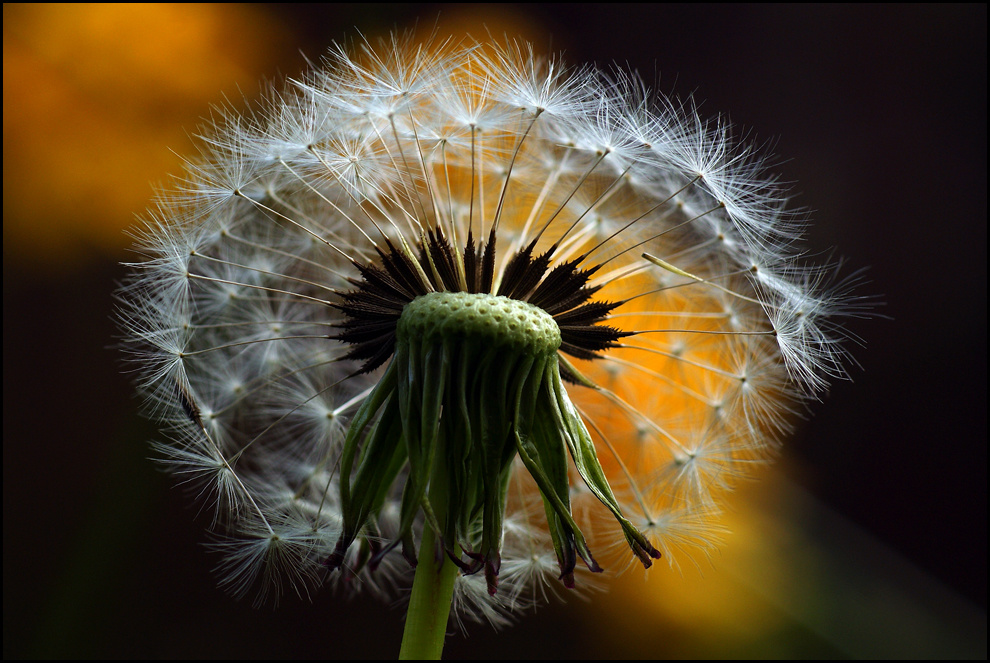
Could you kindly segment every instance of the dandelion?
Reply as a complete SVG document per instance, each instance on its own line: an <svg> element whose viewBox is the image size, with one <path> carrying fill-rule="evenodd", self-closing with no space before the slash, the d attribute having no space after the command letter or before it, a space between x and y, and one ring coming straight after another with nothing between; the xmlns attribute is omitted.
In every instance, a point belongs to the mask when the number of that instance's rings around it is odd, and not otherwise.
<svg viewBox="0 0 990 663"><path fill-rule="evenodd" d="M727 490L771 454L802 402L844 371L847 356L835 315L856 311L846 283L833 283L834 267L807 265L794 246L803 230L755 152L734 142L726 123L701 120L693 107L652 95L635 75L569 68L519 45L427 44L394 38L379 45L333 50L323 66L271 96L250 116L224 111L202 136L202 154L179 185L161 197L139 237L144 256L121 291L119 315L148 405L167 430L168 441L155 445L168 468L212 507L222 582L234 595L276 600L286 590L305 596L321 585L398 597L412 587L403 655L439 655L451 603L457 620L503 622L514 613L566 588L588 585L588 574L709 551L721 536L716 517Z"/></svg>

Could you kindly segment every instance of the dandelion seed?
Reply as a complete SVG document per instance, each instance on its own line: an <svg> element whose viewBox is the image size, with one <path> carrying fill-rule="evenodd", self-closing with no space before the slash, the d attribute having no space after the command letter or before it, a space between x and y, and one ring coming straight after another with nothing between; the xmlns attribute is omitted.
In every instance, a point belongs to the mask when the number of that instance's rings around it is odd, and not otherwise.
<svg viewBox="0 0 990 663"><path fill-rule="evenodd" d="M858 310L847 284L833 285L834 266L808 266L794 250L802 223L783 209L783 192L761 174L760 158L733 141L727 125L702 121L692 107L652 96L634 75L568 68L516 44L488 50L449 43L421 45L396 38L377 47L333 50L323 67L292 83L248 117L225 113L203 133L203 156L175 192L164 194L139 238L144 255L120 293L120 318L141 388L170 435L159 451L180 480L194 483L215 509L223 582L232 592L276 599L287 588L304 597L321 583L381 593L401 593L427 567L443 574L459 620L502 623L516 611L583 581L580 574L681 555L691 548L708 550L723 536L715 518L728 488L771 454L803 400L843 373L847 358L836 316Z"/></svg>

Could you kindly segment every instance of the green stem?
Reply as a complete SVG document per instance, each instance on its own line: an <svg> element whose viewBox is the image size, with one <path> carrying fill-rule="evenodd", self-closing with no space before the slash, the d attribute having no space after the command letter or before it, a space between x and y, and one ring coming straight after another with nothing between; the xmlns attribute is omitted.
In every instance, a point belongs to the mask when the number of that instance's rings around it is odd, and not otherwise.
<svg viewBox="0 0 990 663"><path fill-rule="evenodd" d="M444 642L453 593L454 583L459 569L441 552L438 558L435 533L429 525L425 525L420 546L419 556L409 605L407 611L405 627L399 656L400 660L440 660Z"/></svg>

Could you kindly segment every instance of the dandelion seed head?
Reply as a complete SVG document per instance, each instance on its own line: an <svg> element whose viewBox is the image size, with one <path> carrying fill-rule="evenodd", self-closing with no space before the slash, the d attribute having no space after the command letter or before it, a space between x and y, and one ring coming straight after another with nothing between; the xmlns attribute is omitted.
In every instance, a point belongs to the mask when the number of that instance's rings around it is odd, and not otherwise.
<svg viewBox="0 0 990 663"><path fill-rule="evenodd" d="M499 624L603 570L710 553L723 536L716 516L733 485L773 455L802 402L845 374L849 359L840 318L863 311L852 281L836 279L836 265L812 265L798 247L804 221L785 209L786 193L765 171L765 159L722 119L704 120L693 103L664 99L627 71L602 72L536 56L526 44L420 43L399 36L377 43L334 48L319 67L267 96L248 114L219 108L200 134L200 154L174 189L163 192L137 236L140 255L120 293L119 318L140 388L169 439L154 446L165 465L214 511L221 583L234 594L268 601L288 592L305 597L322 585L401 598L424 530L434 532L441 553L461 567L453 589L457 620Z"/></svg>

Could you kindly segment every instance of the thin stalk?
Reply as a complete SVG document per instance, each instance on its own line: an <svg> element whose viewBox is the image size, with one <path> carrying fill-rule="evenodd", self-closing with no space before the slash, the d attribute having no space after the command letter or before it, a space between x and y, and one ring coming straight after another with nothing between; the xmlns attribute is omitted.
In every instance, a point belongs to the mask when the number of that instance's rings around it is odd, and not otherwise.
<svg viewBox="0 0 990 663"><path fill-rule="evenodd" d="M454 583L459 569L436 546L436 536L430 525L424 525L419 555L399 656L399 660L440 660L444 642L453 593Z"/></svg>

